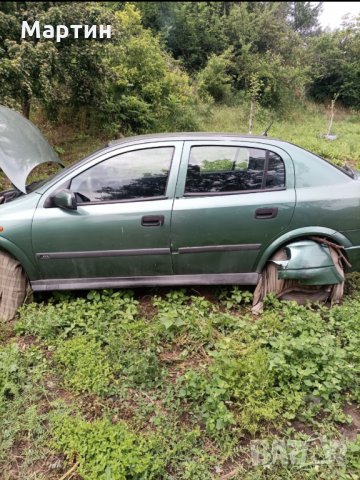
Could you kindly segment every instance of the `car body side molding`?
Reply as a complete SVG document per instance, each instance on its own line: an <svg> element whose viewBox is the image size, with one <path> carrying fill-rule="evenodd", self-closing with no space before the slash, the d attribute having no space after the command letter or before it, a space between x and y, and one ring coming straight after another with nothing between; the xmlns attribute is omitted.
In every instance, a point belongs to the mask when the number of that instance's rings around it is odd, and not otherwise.
<svg viewBox="0 0 360 480"><path fill-rule="evenodd" d="M221 252L240 251L255 250L259 250L262 244L235 244L233 245L217 245L201 246L185 247L181 247L177 250L179 254L198 253Z"/></svg>
<svg viewBox="0 0 360 480"><path fill-rule="evenodd" d="M111 250L82 251L60 252L49 252L37 253L36 257L40 260L65 259L80 258L114 257L123 256L152 255L169 255L172 253L170 248L150 248L148 249L133 249ZM226 251L259 250L262 244L235 244L233 245L214 245L190 247L182 247L178 249L178 253L182 254L189 253L228 252Z"/></svg>
<svg viewBox="0 0 360 480"><path fill-rule="evenodd" d="M231 285L235 284L242 285L256 285L260 275L256 273L241 273L237 274L231 273L229 274L206 274L184 275L150 276L118 277L86 278L60 279L49 279L32 281L31 286L34 291L44 291L57 290L111 288L154 286L202 285Z"/></svg>
<svg viewBox="0 0 360 480"><path fill-rule="evenodd" d="M110 257L126 256L149 255L170 255L171 253L170 248L150 248L148 249L134 249L112 250L81 251L61 252L47 252L35 254L39 260L65 259L80 258L87 258Z"/></svg>

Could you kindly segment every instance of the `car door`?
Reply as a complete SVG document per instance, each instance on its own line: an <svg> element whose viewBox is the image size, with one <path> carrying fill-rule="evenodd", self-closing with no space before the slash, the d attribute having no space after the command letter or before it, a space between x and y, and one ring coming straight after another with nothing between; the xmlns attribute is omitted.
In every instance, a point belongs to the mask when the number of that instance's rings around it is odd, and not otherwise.
<svg viewBox="0 0 360 480"><path fill-rule="evenodd" d="M122 148L105 154L100 154L98 158L74 171L64 180L43 195L33 218L32 235L34 252L42 278L81 278L126 277L160 275L168 275L172 273L172 267L170 247L170 222L173 198L182 146L183 142L157 142ZM58 208L48 201L60 187L65 187L76 193L77 205L76 210Z"/></svg>
<svg viewBox="0 0 360 480"><path fill-rule="evenodd" d="M185 143L177 187L172 218L171 231L174 273L182 275L193 274L210 274L252 272L259 251L290 224L295 205L294 170L292 161L285 151L267 144L252 142L214 142L194 141Z"/></svg>

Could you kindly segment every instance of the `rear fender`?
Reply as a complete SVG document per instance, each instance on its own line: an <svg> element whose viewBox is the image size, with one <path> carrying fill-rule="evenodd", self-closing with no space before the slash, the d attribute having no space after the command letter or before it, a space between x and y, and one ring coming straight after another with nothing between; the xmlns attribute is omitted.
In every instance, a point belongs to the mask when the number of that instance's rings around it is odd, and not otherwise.
<svg viewBox="0 0 360 480"><path fill-rule="evenodd" d="M266 263L276 251L294 241L298 241L310 236L315 236L324 237L346 248L352 247L352 244L347 237L337 231L327 228L314 226L316 227L309 227L297 229L286 233L277 239L262 252L261 251L256 264L256 272L261 273Z"/></svg>
<svg viewBox="0 0 360 480"><path fill-rule="evenodd" d="M278 266L278 278L285 280L297 280L301 283L307 285L327 285L340 283L344 281L344 277L337 269L332 259L328 245L319 243L313 240L301 240L288 244L283 248L286 253L287 259L283 260L278 260L274 259L270 260Z"/></svg>

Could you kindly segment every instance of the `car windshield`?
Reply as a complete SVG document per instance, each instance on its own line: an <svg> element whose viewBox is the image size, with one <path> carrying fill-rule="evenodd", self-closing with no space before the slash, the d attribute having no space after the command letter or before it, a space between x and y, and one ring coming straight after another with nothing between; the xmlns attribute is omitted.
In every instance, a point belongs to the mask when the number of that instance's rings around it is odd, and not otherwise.
<svg viewBox="0 0 360 480"><path fill-rule="evenodd" d="M36 188L40 187L49 181L53 178L54 178L56 174L53 174L48 177L42 180L31 182L30 184L26 185L26 192L27 194L32 192L36 190Z"/></svg>

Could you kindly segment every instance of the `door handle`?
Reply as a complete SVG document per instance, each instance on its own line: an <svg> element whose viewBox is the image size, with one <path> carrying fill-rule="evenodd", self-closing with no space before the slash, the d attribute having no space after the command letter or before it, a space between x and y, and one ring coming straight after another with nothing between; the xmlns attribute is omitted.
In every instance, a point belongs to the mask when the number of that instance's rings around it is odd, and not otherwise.
<svg viewBox="0 0 360 480"><path fill-rule="evenodd" d="M255 212L255 218L258 219L269 219L274 218L277 216L278 212L278 208L257 208Z"/></svg>
<svg viewBox="0 0 360 480"><path fill-rule="evenodd" d="M141 225L144 226L162 226L164 223L164 217L163 215L159 215L157 216L143 216L141 220Z"/></svg>

